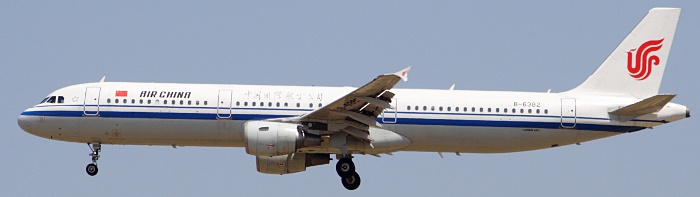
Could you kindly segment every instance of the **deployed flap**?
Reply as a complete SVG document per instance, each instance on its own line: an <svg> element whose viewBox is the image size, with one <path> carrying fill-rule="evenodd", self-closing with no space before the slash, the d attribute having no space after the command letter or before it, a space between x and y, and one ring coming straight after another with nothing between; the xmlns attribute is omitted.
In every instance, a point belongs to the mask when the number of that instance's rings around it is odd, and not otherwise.
<svg viewBox="0 0 700 197"><path fill-rule="evenodd" d="M659 111L677 95L671 94L666 94L664 95L659 95L653 96L633 104L614 110L610 114L622 116L640 116L657 112Z"/></svg>
<svg viewBox="0 0 700 197"><path fill-rule="evenodd" d="M353 127L360 129L365 132L368 132L369 127L382 127L376 121L377 116L385 109L390 107L389 103L395 94L387 91L395 86L401 80L407 81L407 72L412 68L409 67L395 73L381 75L363 86L332 102L323 107L304 115L295 121L307 122L320 122L343 121L349 126L360 124L362 125ZM352 136L359 135L355 132L350 134L356 134Z"/></svg>

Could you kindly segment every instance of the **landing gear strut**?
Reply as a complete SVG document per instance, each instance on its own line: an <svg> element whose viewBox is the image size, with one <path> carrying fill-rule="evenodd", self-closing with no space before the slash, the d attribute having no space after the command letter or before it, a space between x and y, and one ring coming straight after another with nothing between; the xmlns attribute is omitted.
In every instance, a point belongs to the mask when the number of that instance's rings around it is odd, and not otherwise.
<svg viewBox="0 0 700 197"><path fill-rule="evenodd" d="M99 158L99 153L101 150L101 144L99 143L87 143L90 148L93 151L88 155L92 157L92 163L91 163L86 166L86 170L87 174L91 176L95 176L98 172L97 161Z"/></svg>
<svg viewBox="0 0 700 197"><path fill-rule="evenodd" d="M350 157L349 155L342 158L337 162L336 166L336 170L338 174L341 178L341 181L344 187L349 190L354 190L358 188L360 184L360 177L356 171L355 170L355 166L351 156Z"/></svg>

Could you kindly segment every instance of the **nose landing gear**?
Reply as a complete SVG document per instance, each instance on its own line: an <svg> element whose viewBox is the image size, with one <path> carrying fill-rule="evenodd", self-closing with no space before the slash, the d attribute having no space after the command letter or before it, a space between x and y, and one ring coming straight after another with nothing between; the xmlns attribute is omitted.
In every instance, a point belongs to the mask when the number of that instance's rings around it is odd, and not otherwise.
<svg viewBox="0 0 700 197"><path fill-rule="evenodd" d="M90 148L93 151L88 155L92 157L92 163L91 163L86 166L86 170L87 174L91 176L95 176L98 172L97 161L99 158L99 153L101 150L101 144L99 143L87 143Z"/></svg>
<svg viewBox="0 0 700 197"><path fill-rule="evenodd" d="M354 190L358 188L360 184L360 178L359 174L355 171L355 166L351 156L347 156L343 158L342 158L337 162L336 166L336 170L338 174L341 178L341 181L344 187L349 190Z"/></svg>

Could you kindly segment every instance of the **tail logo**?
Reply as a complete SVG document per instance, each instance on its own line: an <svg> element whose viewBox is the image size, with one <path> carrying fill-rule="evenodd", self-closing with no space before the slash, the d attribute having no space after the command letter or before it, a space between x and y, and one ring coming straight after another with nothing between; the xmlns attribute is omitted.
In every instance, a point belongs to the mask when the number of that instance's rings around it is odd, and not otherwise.
<svg viewBox="0 0 700 197"><path fill-rule="evenodd" d="M660 63L660 59L658 56L654 55L649 56L649 53L657 51L661 49L663 40L663 38L659 40L650 40L642 44L639 48L635 49L631 49L627 54L628 59L627 64L627 68L631 77L638 80L644 80L650 76L652 69L652 63L655 67Z"/></svg>

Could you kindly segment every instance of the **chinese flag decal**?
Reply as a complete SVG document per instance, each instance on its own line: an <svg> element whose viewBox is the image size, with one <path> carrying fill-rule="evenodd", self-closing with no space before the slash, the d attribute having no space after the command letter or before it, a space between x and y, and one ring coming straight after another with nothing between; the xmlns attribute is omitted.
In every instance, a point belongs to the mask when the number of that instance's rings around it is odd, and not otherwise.
<svg viewBox="0 0 700 197"><path fill-rule="evenodd" d="M126 97L128 93L128 91L124 91L118 90L117 92L116 90L115 96L118 97Z"/></svg>

